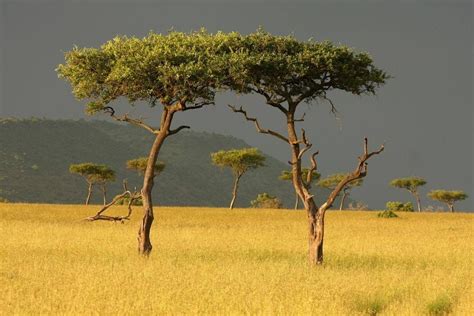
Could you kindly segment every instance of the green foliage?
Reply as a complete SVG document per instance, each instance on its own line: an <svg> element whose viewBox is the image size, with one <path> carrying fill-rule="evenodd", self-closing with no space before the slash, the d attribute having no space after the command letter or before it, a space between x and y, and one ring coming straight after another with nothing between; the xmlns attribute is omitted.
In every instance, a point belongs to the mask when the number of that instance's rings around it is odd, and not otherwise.
<svg viewBox="0 0 474 316"><path fill-rule="evenodd" d="M86 163L81 163L79 164L71 164L68 170L72 173L80 175L86 178L89 183L104 183L111 182L115 181L115 172L111 168L107 166L102 164Z"/></svg>
<svg viewBox="0 0 474 316"><path fill-rule="evenodd" d="M235 175L241 175L247 171L253 169L257 168L264 165L265 158L261 152L256 148L245 148L241 149L221 150L217 152L211 153L211 159L213 164L220 167L230 167Z"/></svg>
<svg viewBox="0 0 474 316"><path fill-rule="evenodd" d="M458 191L438 190L432 190L426 195L429 197L434 200L450 204L460 200L465 200L468 196L465 192L457 190Z"/></svg>
<svg viewBox="0 0 474 316"><path fill-rule="evenodd" d="M423 179L419 177L409 177L407 178L400 178L392 180L390 183L391 186L399 188L406 189L411 192L414 193L417 191L418 187L425 185L427 182Z"/></svg>
<svg viewBox="0 0 474 316"><path fill-rule="evenodd" d="M338 89L358 95L366 93L373 94L378 86L382 85L389 77L386 73L374 66L371 57L366 53L357 53L346 46L333 44L327 41L319 42L311 40L301 41L292 36L278 36L272 35L260 29L248 35L242 35L235 33L229 34L228 38L222 45L228 53L229 65L229 85L234 89L243 93L265 93L268 97L277 96L290 97L294 100L308 102L318 98L325 98L327 91Z"/></svg>
<svg viewBox="0 0 474 316"><path fill-rule="evenodd" d="M117 200L116 204L119 205L128 205L130 198L128 197L124 197L118 200ZM132 205L136 206L140 206L143 205L142 199L140 196L139 198L134 200L132 203Z"/></svg>
<svg viewBox="0 0 474 316"><path fill-rule="evenodd" d="M226 72L226 61L221 52L221 45L229 35L221 33L212 35L203 30L197 32L185 33L174 31L164 35L151 32L143 38L118 36L104 44L99 48L80 48L76 47L65 53L65 63L58 66L57 70L59 77L65 79L71 84L73 92L77 99L88 99L87 112L93 114L104 109L107 104L121 97L127 98L129 102L144 101L153 106L159 101L164 105L195 103L213 103L215 90L220 87L223 76Z"/></svg>
<svg viewBox="0 0 474 316"><path fill-rule="evenodd" d="M404 203L397 201L390 201L386 203L386 209L392 211L403 211L412 212L414 211L413 204L410 202Z"/></svg>
<svg viewBox="0 0 474 316"><path fill-rule="evenodd" d="M127 169L133 170L138 172L139 175L143 175L145 172L147 165L148 161L148 157L139 157L141 158L132 159L127 161L126 164ZM154 168L154 172L155 176L160 174L164 169L165 167L165 163L161 161L156 161L155 167Z"/></svg>
<svg viewBox="0 0 474 316"><path fill-rule="evenodd" d="M373 296L375 297L361 297L356 299L354 303L354 308L356 311L365 315L369 315L374 316L380 314L387 304L383 297L377 296Z"/></svg>
<svg viewBox="0 0 474 316"><path fill-rule="evenodd" d="M328 177L322 179L316 184L319 186L330 190L334 190L339 183L348 175L344 173L336 173L338 174L333 174L328 176ZM354 187L360 186L364 183L362 177L361 179L357 179L347 184L345 188L350 189Z"/></svg>
<svg viewBox="0 0 474 316"><path fill-rule="evenodd" d="M277 209L282 208L282 204L280 200L277 198L268 194L269 193L267 193L258 194L256 200L251 201L251 206L254 208L270 208Z"/></svg>
<svg viewBox="0 0 474 316"><path fill-rule="evenodd" d="M292 171L290 170L291 171L284 170L279 177L280 180L291 181L292 181ZM310 169L308 168L302 168L302 177L305 181L306 180ZM318 172L314 171L313 170L312 176L312 180L313 182L319 179L321 175Z"/></svg>
<svg viewBox="0 0 474 316"><path fill-rule="evenodd" d="M397 215L391 210L384 210L386 211L379 212L377 215L377 217L382 218L395 218L399 216Z"/></svg>
<svg viewBox="0 0 474 316"><path fill-rule="evenodd" d="M450 298L445 294L439 296L434 300L427 305L427 311L429 315L437 316L448 315L450 314L452 310L453 304Z"/></svg>

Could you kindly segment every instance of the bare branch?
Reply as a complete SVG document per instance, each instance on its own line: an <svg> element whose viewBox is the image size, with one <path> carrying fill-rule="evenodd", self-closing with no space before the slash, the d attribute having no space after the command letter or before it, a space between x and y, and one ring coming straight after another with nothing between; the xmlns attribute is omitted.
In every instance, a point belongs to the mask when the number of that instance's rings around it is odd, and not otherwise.
<svg viewBox="0 0 474 316"><path fill-rule="evenodd" d="M132 208L131 206L135 200L139 199L141 195L140 192L135 191L133 193L128 190L126 180L124 180L123 183L124 192L122 194L115 196L113 200L109 203L105 205L93 216L85 218L85 220L90 221L102 220L109 221L120 221L123 223L124 220L129 220L132 213ZM104 212L109 208L114 205L120 200L127 196L129 196L128 209L128 214L125 216L113 216L103 215Z"/></svg>
<svg viewBox="0 0 474 316"><path fill-rule="evenodd" d="M275 99L262 89L258 88L251 88L251 90L255 92L264 96L267 104L278 109L285 114L289 113L288 112L281 104L282 103L286 100L282 98L280 98L275 100Z"/></svg>
<svg viewBox="0 0 474 316"><path fill-rule="evenodd" d="M297 122L303 122L306 114L306 113L305 111L300 119L295 119L292 121Z"/></svg>
<svg viewBox="0 0 474 316"><path fill-rule="evenodd" d="M359 162L356 168L343 179L339 183L336 187L330 194L327 200L321 207L324 211L331 206L338 195L344 189L346 185L355 180L365 177L367 174L367 160L371 158L372 156L380 154L384 149L383 143L378 150L372 152L368 152L368 142L367 138L364 138L363 153L362 155L358 157Z"/></svg>
<svg viewBox="0 0 474 316"><path fill-rule="evenodd" d="M311 163L311 167L308 171L307 177L306 180L306 186L308 186L310 185L312 181L313 173L314 172L317 170L317 164L316 157L319 153L319 151L317 151L313 153L310 158Z"/></svg>
<svg viewBox="0 0 474 316"><path fill-rule="evenodd" d="M291 142L284 136L277 132L267 129L262 129L257 119L252 117L247 116L247 111L243 110L242 106L238 109L234 106L228 104L228 107L234 112L243 114L246 120L254 122L257 130L260 133L269 134L278 138L282 140L287 143Z"/></svg>
<svg viewBox="0 0 474 316"><path fill-rule="evenodd" d="M311 142L310 144L306 137L305 131L302 127L302 135L301 140L300 140L296 143L301 143L305 145L305 147L299 152L298 156L298 160L300 160L303 156L312 146Z"/></svg>
<svg viewBox="0 0 474 316"><path fill-rule="evenodd" d="M184 106L182 107L182 111L186 111L190 110L199 109L207 105L211 105L215 103L213 102L203 101L205 102L196 103L195 105L191 106Z"/></svg>
<svg viewBox="0 0 474 316"><path fill-rule="evenodd" d="M142 121L142 120L129 117L128 118L128 114L123 114L125 115L119 116L115 115L115 111L112 107L108 106L103 109L103 112L109 114L113 119L117 121L126 122L143 128L154 134L158 134L159 133L159 129L154 128L147 124Z"/></svg>
<svg viewBox="0 0 474 316"><path fill-rule="evenodd" d="M172 135L176 134L183 129L189 129L190 127L191 126L183 125L173 130L169 130L168 133L168 135Z"/></svg>

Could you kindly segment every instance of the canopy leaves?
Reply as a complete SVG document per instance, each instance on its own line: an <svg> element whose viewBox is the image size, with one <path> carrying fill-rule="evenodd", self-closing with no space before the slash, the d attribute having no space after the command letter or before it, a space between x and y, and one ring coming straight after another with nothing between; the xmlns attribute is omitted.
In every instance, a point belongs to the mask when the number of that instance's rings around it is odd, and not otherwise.
<svg viewBox="0 0 474 316"><path fill-rule="evenodd" d="M148 161L148 157L142 157L134 159L126 161L126 165L127 169L133 170L138 172L138 174L142 175L145 173ZM154 175L158 175L163 171L165 167L165 163L161 161L157 161L154 168Z"/></svg>
<svg viewBox="0 0 474 316"><path fill-rule="evenodd" d="M468 196L465 192L458 190L451 191L445 190L432 190L427 194L431 199L450 204L452 204L457 201L461 200L465 200Z"/></svg>
<svg viewBox="0 0 474 316"><path fill-rule="evenodd" d="M324 188L331 190L334 190L337 186L347 175L348 174L342 173L337 173L328 176L318 181L317 185ZM363 179L359 178L348 183L345 187L349 189L354 187L361 186L363 183Z"/></svg>
<svg viewBox="0 0 474 316"><path fill-rule="evenodd" d="M230 167L235 175L241 175L247 171L253 169L257 168L264 165L265 157L257 148L244 148L242 149L222 150L211 154L211 159L213 164L220 167Z"/></svg>
<svg viewBox="0 0 474 316"><path fill-rule="evenodd" d="M425 185L427 182L423 179L419 177L408 177L406 178L401 178L395 179L390 182L390 185L394 187L405 189L413 193L417 191L418 187L421 186Z"/></svg>
<svg viewBox="0 0 474 316"><path fill-rule="evenodd" d="M115 181L115 171L106 165L102 164L88 163L81 163L79 164L71 164L69 170L72 173L80 175L86 178L89 183L103 183Z"/></svg>

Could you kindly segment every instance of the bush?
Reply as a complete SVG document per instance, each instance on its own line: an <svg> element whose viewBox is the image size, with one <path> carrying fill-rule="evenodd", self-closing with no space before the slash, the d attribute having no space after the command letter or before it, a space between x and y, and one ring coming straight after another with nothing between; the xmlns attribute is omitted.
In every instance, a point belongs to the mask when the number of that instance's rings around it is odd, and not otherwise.
<svg viewBox="0 0 474 316"><path fill-rule="evenodd" d="M270 208L277 209L282 208L282 204L280 200L277 198L266 193L261 193L263 194L258 194L257 199L252 201L251 202L251 206L254 208Z"/></svg>
<svg viewBox="0 0 474 316"><path fill-rule="evenodd" d="M413 212L414 210L413 206L411 202L404 203L397 201L390 201L386 203L386 209L390 211L402 211Z"/></svg>
<svg viewBox="0 0 474 316"><path fill-rule="evenodd" d="M395 218L399 216L397 215L391 210L386 210L382 212L379 212L377 216L381 218Z"/></svg>

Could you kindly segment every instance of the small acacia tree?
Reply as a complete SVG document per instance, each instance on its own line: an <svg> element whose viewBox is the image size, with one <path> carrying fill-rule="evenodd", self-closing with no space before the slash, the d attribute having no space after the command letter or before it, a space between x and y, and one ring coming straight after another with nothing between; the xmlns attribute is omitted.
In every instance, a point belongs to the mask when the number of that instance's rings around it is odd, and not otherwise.
<svg viewBox="0 0 474 316"><path fill-rule="evenodd" d="M127 169L133 170L137 172L140 176L145 174L148 163L148 158L146 157L139 157L141 158L132 159L127 161L126 164ZM156 161L154 168L154 176L158 175L163 171L165 167L165 163L161 161Z"/></svg>
<svg viewBox="0 0 474 316"><path fill-rule="evenodd" d="M309 177L308 178L309 170L311 169L306 168L302 168L302 177L303 181L307 180L308 179L312 182L310 183L306 183L307 187L311 188L313 182L319 179L321 175L317 172L313 171L311 176ZM279 177L280 180L288 181L292 181L292 173L290 169L290 171L284 170ZM295 191L295 202L294 209L297 210L299 206L299 201L300 199L297 193Z"/></svg>
<svg viewBox="0 0 474 316"><path fill-rule="evenodd" d="M427 182L423 179L419 177L408 177L406 178L398 178L391 181L390 184L391 186L399 188L408 190L415 197L417 205L418 212L421 212L421 203L419 194L418 189L421 186L425 185Z"/></svg>
<svg viewBox="0 0 474 316"><path fill-rule="evenodd" d="M98 185L101 187L103 195L103 204L106 205L106 187L107 183L115 181L115 172L111 168L107 166L102 164L86 163L82 163L78 164L71 164L69 168L69 172L83 176L88 184L88 191L85 203L85 206L89 204L91 198L94 185Z"/></svg>
<svg viewBox="0 0 474 316"><path fill-rule="evenodd" d="M440 190L432 190L427 194L431 199L444 203L446 203L450 211L450 212L454 212L454 203L461 200L465 200L468 196L465 192L457 190L456 191Z"/></svg>
<svg viewBox="0 0 474 316"><path fill-rule="evenodd" d="M252 169L255 169L264 165L265 157L257 148L244 148L242 149L222 150L211 154L211 159L213 164L220 167L229 167L232 171L234 177L234 181L232 193L232 198L230 204L229 209L233 209L237 197L239 181L243 174Z"/></svg>
<svg viewBox="0 0 474 316"><path fill-rule="evenodd" d="M261 30L248 35L233 34L232 38L221 45L227 50L229 73L227 83L231 88L241 93L255 93L261 95L268 106L283 115L286 129L286 133L263 128L257 118L249 116L246 110L229 105L234 112L242 114L247 120L254 122L258 132L274 136L290 147L293 182L294 188L303 202L308 217L309 261L320 265L323 261L324 218L327 209L331 206L341 190L352 181L367 176L367 160L383 151L383 146L377 151L369 152L367 139L364 140L363 151L353 172L349 173L337 186L322 205L317 206L313 195L309 191L307 185L310 181L304 182L302 176L302 157L313 147L302 128L300 136L296 130L296 123L303 121L304 115L297 118L297 109L302 104L317 100L328 100L335 112L335 109L327 94L330 90L342 90L356 95L375 94L377 88L384 83L388 77L384 72L373 65L372 59L367 53L357 53L345 46L337 46L329 42L306 41L302 42L291 36L274 36ZM317 169L316 152L310 156L311 163L310 174Z"/></svg>
<svg viewBox="0 0 474 316"><path fill-rule="evenodd" d="M135 125L143 128L155 136L149 154L141 191L144 211L138 234L138 252L148 257L152 249L150 238L151 227L154 219L152 198L151 194L154 183L155 164L162 145L167 137L176 134L189 126L183 125L173 129L172 122L175 115L180 112L198 109L213 103L216 90L220 87L220 80L226 69L226 60L221 53L221 43L226 41L227 35L218 33L214 36L203 31L191 33L171 32L166 35L151 33L144 38L128 37L117 37L98 48L75 48L65 54L65 62L57 68L58 75L69 82L77 99L88 99L87 110L88 114L106 113L114 120ZM112 103L119 98L126 98L132 105L139 101L155 108L161 108L161 116L158 127L154 127L139 117L132 117L128 114L119 115Z"/></svg>
<svg viewBox="0 0 474 316"><path fill-rule="evenodd" d="M332 174L325 178L318 181L317 185L321 187L329 190L332 192L337 186L347 175L343 173L338 173L336 174ZM347 184L342 190L342 195L339 207L339 211L343 209L346 198L350 195L350 190L355 187L361 186L363 183L363 179L359 178L352 181Z"/></svg>

